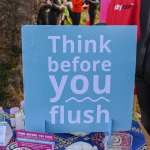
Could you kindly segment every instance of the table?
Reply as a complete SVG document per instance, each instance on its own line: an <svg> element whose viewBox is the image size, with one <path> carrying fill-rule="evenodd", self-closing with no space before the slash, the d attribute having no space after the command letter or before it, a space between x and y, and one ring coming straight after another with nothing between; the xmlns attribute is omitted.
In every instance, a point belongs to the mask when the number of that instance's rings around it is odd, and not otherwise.
<svg viewBox="0 0 150 150"><path fill-rule="evenodd" d="M70 145L75 142L81 141L90 143L93 147L94 145L98 147L98 150L104 150L103 139L105 136L105 134L101 132L96 132L98 133L90 133L90 134L83 137L78 137L68 133L64 134L55 134L56 146L56 150L65 150L65 146L66 147ZM127 134L131 134L133 137L132 150L147 150L147 146L144 135L139 124L137 120L133 114L132 126L131 130L126 132L122 132L120 133ZM5 147L0 147L0 150L14 150L12 149L17 148L16 138L15 134L15 130L14 129L14 134L11 140L7 146ZM9 110L4 110L5 112L5 117L7 122L10 123L9 116Z"/></svg>

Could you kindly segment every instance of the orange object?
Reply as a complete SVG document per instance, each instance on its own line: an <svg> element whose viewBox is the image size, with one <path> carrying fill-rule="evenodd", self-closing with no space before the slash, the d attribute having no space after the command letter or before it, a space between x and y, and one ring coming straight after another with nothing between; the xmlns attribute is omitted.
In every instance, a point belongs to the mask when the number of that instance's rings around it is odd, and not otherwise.
<svg viewBox="0 0 150 150"><path fill-rule="evenodd" d="M89 5L85 5L87 6L86 9L87 10L86 13L86 25L90 25L90 19L88 9L89 11Z"/></svg>
<svg viewBox="0 0 150 150"><path fill-rule="evenodd" d="M83 9L82 4L82 0L72 0L72 7L73 5L72 12L74 12L81 13Z"/></svg>

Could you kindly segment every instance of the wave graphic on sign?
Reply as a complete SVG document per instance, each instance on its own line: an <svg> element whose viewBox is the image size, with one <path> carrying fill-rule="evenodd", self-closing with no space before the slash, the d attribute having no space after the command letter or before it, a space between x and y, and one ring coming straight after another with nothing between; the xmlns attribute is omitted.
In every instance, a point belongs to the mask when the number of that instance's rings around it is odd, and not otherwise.
<svg viewBox="0 0 150 150"><path fill-rule="evenodd" d="M110 102L110 100L104 97L100 97L97 99L95 99L95 100L89 97L85 97L84 99L79 100L74 97L72 97L70 98L65 101L66 103L70 101L74 101L73 100L80 103L80 102L84 102L85 100L89 100L93 102L97 102L101 100L105 100L106 102Z"/></svg>

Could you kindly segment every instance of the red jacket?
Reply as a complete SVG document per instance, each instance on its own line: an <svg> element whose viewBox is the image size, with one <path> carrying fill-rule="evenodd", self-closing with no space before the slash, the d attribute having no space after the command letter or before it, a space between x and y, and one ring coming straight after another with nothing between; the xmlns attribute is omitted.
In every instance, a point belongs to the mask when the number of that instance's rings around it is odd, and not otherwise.
<svg viewBox="0 0 150 150"><path fill-rule="evenodd" d="M73 8L72 7L72 12L76 12L81 13L83 9L82 4L82 0L72 0L72 4Z"/></svg>
<svg viewBox="0 0 150 150"><path fill-rule="evenodd" d="M140 0L111 0L111 2L108 9L106 19L106 24L109 25L137 25L138 27L138 40L140 36Z"/></svg>

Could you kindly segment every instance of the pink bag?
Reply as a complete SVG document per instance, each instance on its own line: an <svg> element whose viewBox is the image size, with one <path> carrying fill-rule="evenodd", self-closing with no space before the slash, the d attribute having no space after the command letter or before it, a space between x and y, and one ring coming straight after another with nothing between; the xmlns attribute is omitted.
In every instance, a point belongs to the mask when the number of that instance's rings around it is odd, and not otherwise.
<svg viewBox="0 0 150 150"><path fill-rule="evenodd" d="M112 0L101 0L100 9L99 22L102 23L106 23L106 16L108 7L111 1Z"/></svg>

